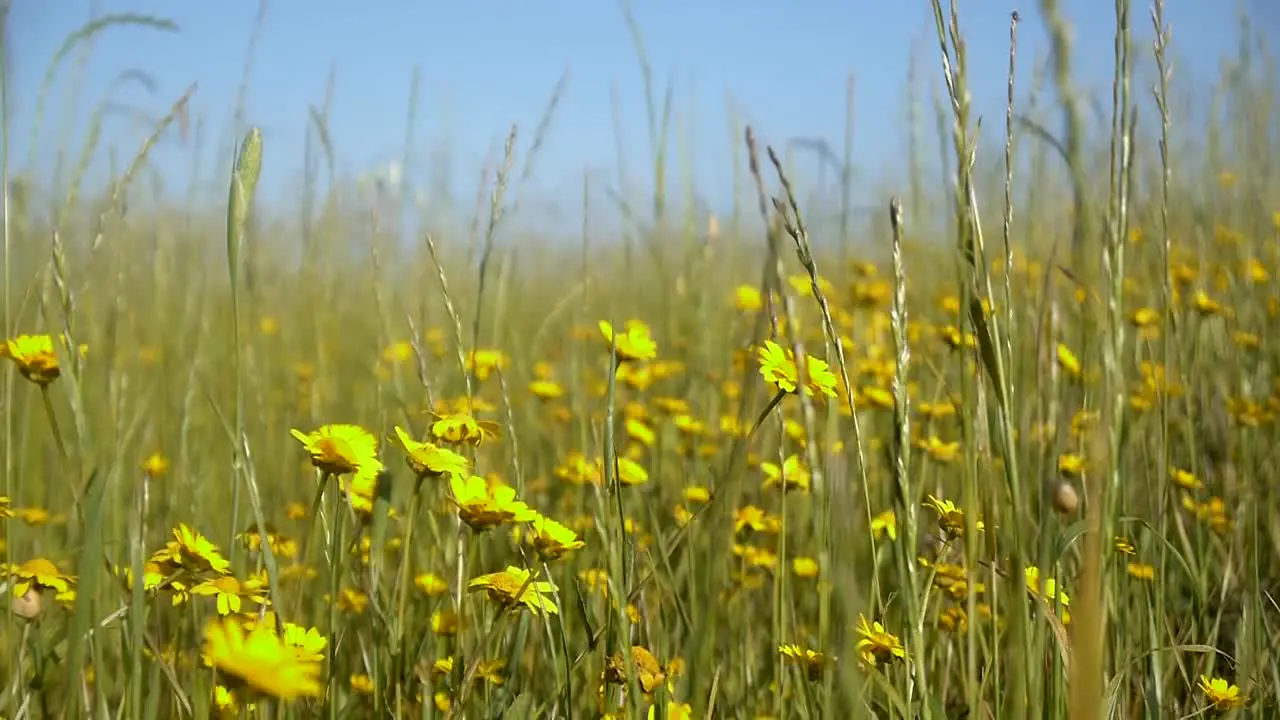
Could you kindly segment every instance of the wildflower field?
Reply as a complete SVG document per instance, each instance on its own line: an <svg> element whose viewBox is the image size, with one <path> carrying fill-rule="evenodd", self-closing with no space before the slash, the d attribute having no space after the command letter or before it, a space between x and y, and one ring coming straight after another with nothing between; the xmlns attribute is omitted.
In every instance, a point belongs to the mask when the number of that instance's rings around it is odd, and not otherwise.
<svg viewBox="0 0 1280 720"><path fill-rule="evenodd" d="M536 131L515 130L481 193L470 235L402 234L391 212L308 178L306 217L286 223L254 200L260 171L273 154L250 118L227 162L225 204L215 208L146 204L147 154L158 139L186 129L185 95L121 163L105 194L82 192L78 172L45 203L9 164L4 240L2 587L10 611L0 626L0 718L36 717L1091 718L1275 717L1280 668L1277 465L1280 188L1275 163L1275 64L1244 22L1242 48L1208 98L1179 96L1162 0L1149 7L1116 0L1115 86L1092 99L1073 89L1068 27L1048 0L1042 2L1056 61L1035 74L1016 53L1017 17L1011 21L1009 77L969 77L959 19L936 1L937 43L919 73L941 73L943 94L930 106L915 85L903 88L936 136L912 147L907 185L842 204L840 228L817 231L791 163L745 125L738 126L740 206L707 221L659 191L621 237L601 237L590 218L619 210L587 183L580 238L536 248L504 214L555 116L555 96ZM969 108L970 87L1009 85L1008 115L979 120ZM161 19L113 15L75 34L57 59L122 23L165 29ZM662 92L646 87L657 148L673 147ZM93 132L66 148L71 164L107 151ZM1178 106L1210 102L1207 127L1181 126ZM920 176L915 155L941 152L943 176ZM646 169L661 178L682 162L659 148ZM327 155L324 115L312 116L317 155ZM27 132L5 125L6 148ZM1013 103L1024 83L1034 101Z"/></svg>

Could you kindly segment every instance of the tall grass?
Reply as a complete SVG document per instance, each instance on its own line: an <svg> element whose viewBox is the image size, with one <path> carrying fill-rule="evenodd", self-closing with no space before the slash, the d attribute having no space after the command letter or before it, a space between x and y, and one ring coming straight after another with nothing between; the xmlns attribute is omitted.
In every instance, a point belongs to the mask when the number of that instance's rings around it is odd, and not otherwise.
<svg viewBox="0 0 1280 720"><path fill-rule="evenodd" d="M1025 18L1010 17L1007 75L975 77L957 4L931 2L933 40L908 69L904 187L883 193L853 185L854 79L850 77L837 207L806 201L807 178L730 107L735 198L728 218L694 215L693 146L671 84L660 90L639 23L624 5L639 70L648 154L641 166L618 150L616 184L583 175L581 245L571 249L531 246L517 214L571 83L564 74L529 134L515 126L477 189L469 233L402 238L405 196L360 197L344 188L329 127L335 87L309 111L302 216L287 222L254 199L259 173L273 158L243 99L254 68L251 46L218 175L227 207L169 204L145 195L152 147L188 126L191 89L174 99L98 194L83 186L89 164L114 150L101 134L105 100L93 107L85 138L58 138L73 167L46 179L37 156L58 68L78 48L124 24L175 31L164 19L112 14L76 30L57 51L37 95L25 168L13 158L8 73L0 90L4 191L4 410L4 590L13 610L0 633L0 716L165 718L243 716L1099 718L1275 715L1277 617L1275 439L1280 206L1272 163L1275 67L1245 23L1239 53L1213 90L1208 132L1179 124L1178 104L1202 100L1174 72L1175 45L1161 0L1150 6L1151 48L1139 44L1138 6L1115 0L1114 77L1104 127L1089 124L1063 6L1040 0L1053 55L1035 68L1018 53ZM978 86L1005 85L1004 122L991 143L969 101ZM403 158L414 157L419 79L410 83ZM329 435L304 447L289 433L356 424L371 435ZM47 335L60 374L28 350L22 335ZM582 542L555 549L546 520L559 521ZM603 211L623 218L618 243L597 230ZM635 204L633 170L655 191ZM930 74L941 72L932 108L923 107ZM935 148L942 177L929 177L924 157ZM245 632L249 647L218 639Z"/></svg>

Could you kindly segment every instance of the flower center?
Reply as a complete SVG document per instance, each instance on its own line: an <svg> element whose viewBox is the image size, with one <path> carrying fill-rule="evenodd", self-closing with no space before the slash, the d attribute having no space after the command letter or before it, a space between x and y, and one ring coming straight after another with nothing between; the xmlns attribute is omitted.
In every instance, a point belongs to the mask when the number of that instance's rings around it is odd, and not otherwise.
<svg viewBox="0 0 1280 720"><path fill-rule="evenodd" d="M319 463L337 472L351 472L356 471L354 453L349 443L341 439L332 437L323 437L315 443L316 458Z"/></svg>

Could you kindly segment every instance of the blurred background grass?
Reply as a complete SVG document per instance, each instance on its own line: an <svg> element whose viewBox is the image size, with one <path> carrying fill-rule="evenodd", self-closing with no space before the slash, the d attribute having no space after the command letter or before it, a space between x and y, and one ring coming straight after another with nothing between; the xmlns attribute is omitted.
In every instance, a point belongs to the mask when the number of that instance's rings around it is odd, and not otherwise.
<svg viewBox="0 0 1280 720"><path fill-rule="evenodd" d="M241 548L257 512L304 550L269 570L275 611L341 645L325 667L326 702L258 703L255 712L512 716L625 713L616 687L602 702L595 693L610 654L632 644L649 649L672 679L653 704L659 716L1093 717L1098 698L1113 717L1173 717L1233 704L1196 686L1218 676L1242 689L1246 716L1269 717L1280 676L1269 652L1276 639L1274 446L1277 207L1273 166L1275 67L1252 10L1241 13L1239 48L1208 87L1183 81L1162 42L1153 56L1147 7L1116 2L1115 94L1076 86L1069 50L1016 61L1018 98L1007 117L986 114L978 143L969 87L1005 88L1006 76L976 77L960 59L968 24L937 5L938 39L954 70L951 92L940 89L937 51L922 44L899 87L907 114L896 180L854 189L851 129L832 191L804 160L804 146L764 137L751 155L745 115L728 114L728 163L698 171L676 98L657 80L641 89L651 154L633 172L656 179L640 194L586 172L563 201L582 222L540 229L519 211L572 81L556 84L535 121L515 126L479 173L479 187L436 217L389 175L350 178L339 171L328 100L309 108L303 176L277 205L263 199L227 211L234 147L206 159L195 143L188 168L161 170L151 154L211 122L191 111L198 86L155 114L142 141L117 147L101 128L109 106L97 105L83 129L54 133L60 171L21 161L26 128L6 121L5 332L53 335L64 375L44 390L5 374L5 555L15 568L44 557L78 581L78 593L4 625L4 716L120 713L132 717L250 711L214 689L246 690L199 665L200 633L216 609L204 598L142 597L108 573L140 564L184 522L221 548L244 581L266 560ZM501 529L475 535L457 523L446 481L414 482L391 428L423 437L441 403L468 405L503 434L473 451L476 475L497 475L533 508L578 530L587 546L543 568ZM288 431L347 421L372 430L391 475L370 517L343 514L351 559L335 564L310 516L317 475ZM770 397L753 350L767 338L826 360L840 381L836 399L788 397L747 436ZM505 621L458 583L511 564L550 574L559 587L559 616ZM658 361L610 383L610 356L596 322L643 320L658 341ZM169 31L162 17L113 14L68 37L51 71L115 31ZM871 667L859 659L859 616L884 624L909 657ZM1073 611L1028 600L1027 565L1071 594ZM572 451L605 460L596 485L565 480ZM730 180L733 201L709 208L697 184L704 171ZM616 456L637 460L649 473L646 485L614 488ZM503 352L508 364L485 380L465 358L485 348ZM764 485L770 463L809 482L786 495ZM443 579L443 594L399 584L405 567ZM1036 15L1058 43L1070 32L1051 1ZM957 523L921 506L930 494L967 509ZM230 137L248 138L253 106L233 105ZM36 135L70 125L37 100ZM792 673L784 643L825 653ZM337 578L353 594L332 623L328 600ZM404 123L413 128L423 103L414 73ZM187 174L188 197L162 191L167 172ZM539 400L529 386L553 378L565 397ZM850 86L843 127L883 108L858 109ZM474 677L480 662L498 659L503 682ZM283 138L266 132L261 164L268 169ZM609 604L589 582L598 568L610 576ZM1174 67L1166 87L1133 68ZM439 611L461 613L458 633L441 632ZM891 224L888 195L901 195L905 225ZM773 291L755 308L741 286ZM89 182L106 158L106 185ZM649 444L626 421L654 431ZM751 531L752 506L768 518ZM452 672L428 670L451 656Z"/></svg>

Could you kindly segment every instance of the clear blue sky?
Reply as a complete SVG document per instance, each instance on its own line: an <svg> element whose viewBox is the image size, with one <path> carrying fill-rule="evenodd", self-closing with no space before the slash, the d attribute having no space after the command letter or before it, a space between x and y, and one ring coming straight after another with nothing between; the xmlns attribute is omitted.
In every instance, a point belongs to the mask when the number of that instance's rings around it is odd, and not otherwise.
<svg viewBox="0 0 1280 720"><path fill-rule="evenodd" d="M452 153L458 199L470 205L478 169L487 154L497 153L511 123L519 123L526 149L548 95L564 70L571 76L535 174L536 195L574 207L585 167L612 183L617 172L610 92L620 87L627 157L633 182L647 183L645 114L638 67L619 4L600 0L388 0L359 3L328 0L270 0L254 60L247 102L248 121L263 128L268 146L264 186L272 198L294 196L301 169L308 105L321 103L331 67L336 81L331 127L342 173L353 174L401 157L411 72L419 67L422 80L416 135L417 158L409 176L422 183L429 151L447 145ZM730 149L725 100L729 95L765 141L780 144L795 136L822 137L839 149L843 133L845 84L850 73L857 77L856 160L864 180L881 179L905 146L904 93L909 55L916 49L931 86L941 77L928 0L735 0L633 0L634 12L645 34L659 86L672 79L678 122L687 124L696 143L692 155L701 192L723 205L730 190ZM200 83L192 109L208 123L212 142L226 136L258 6L256 0L16 0L9 29L14 63L14 166L24 167L37 92L50 58L68 33L95 14L130 12L166 17L179 25L177 34L125 27L101 34L93 46L76 115L83 117L124 69L142 69L157 81L154 95L134 84L117 91L117 101L141 106L158 118L192 81ZM1048 36L1032 0L961 0L962 24L968 39L976 109L991 127L1001 124L1009 11L1021 10L1020 55L1025 90L1032 59L1044 56ZM1235 2L1167 0L1182 82L1210 83L1236 45L1238 18ZM1061 0L1076 29L1078 80L1097 87L1107 84L1112 54L1113 3L1103 0ZM58 122L69 110L65 93L76 73L74 59L61 71L41 137L38 162L47 165L57 143ZM155 152L157 165L178 188L189 173L194 150L171 140ZM108 125L106 140L128 158L146 133L119 115ZM1136 2L1137 51L1147 56L1151 31L1146 2ZM209 141L203 166L211 173L216 144Z"/></svg>

